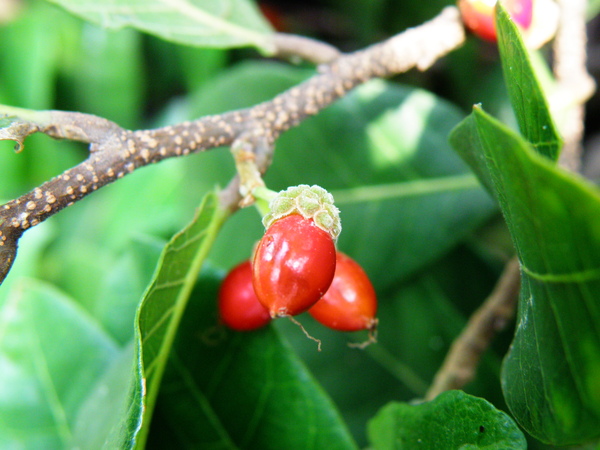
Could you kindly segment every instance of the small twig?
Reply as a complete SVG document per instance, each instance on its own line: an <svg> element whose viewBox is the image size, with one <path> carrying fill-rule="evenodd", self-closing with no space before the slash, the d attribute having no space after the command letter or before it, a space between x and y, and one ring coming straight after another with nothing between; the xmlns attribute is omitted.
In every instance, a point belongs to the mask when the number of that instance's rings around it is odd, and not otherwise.
<svg viewBox="0 0 600 450"><path fill-rule="evenodd" d="M474 378L480 360L495 334L502 330L513 318L519 291L520 279L519 264L516 257L508 262L501 277L491 294L470 318L467 325L453 343L443 363L426 395L426 400L431 400L444 391L462 388Z"/></svg>
<svg viewBox="0 0 600 450"><path fill-rule="evenodd" d="M221 189L219 193L219 204L226 210L233 212L239 209L239 205L242 198L240 192L240 181L239 176L236 175L231 179L229 183L226 187Z"/></svg>
<svg viewBox="0 0 600 450"><path fill-rule="evenodd" d="M276 33L274 37L275 46L277 50L275 56L281 58L299 58L318 65L321 64L329 63L341 56L340 50L328 44L305 37L296 35L281 33Z"/></svg>
<svg viewBox="0 0 600 450"><path fill-rule="evenodd" d="M238 174L240 180L239 187L239 191L242 198L240 205L242 207L249 206L254 203L253 193L255 189L266 186L261 176L270 162L262 161L262 158L273 153L272 143L268 143L264 137L249 134L241 136L233 142L230 149L235 161L237 176Z"/></svg>
<svg viewBox="0 0 600 450"><path fill-rule="evenodd" d="M561 119L559 123L564 142L560 163L565 167L575 171L580 169L584 128L584 105L595 92L595 82L588 72L586 65L586 45L587 41L586 28L586 0L558 0L561 12L559 16L559 25L554 43L554 72L557 83L556 93L550 99L552 109L556 111Z"/></svg>

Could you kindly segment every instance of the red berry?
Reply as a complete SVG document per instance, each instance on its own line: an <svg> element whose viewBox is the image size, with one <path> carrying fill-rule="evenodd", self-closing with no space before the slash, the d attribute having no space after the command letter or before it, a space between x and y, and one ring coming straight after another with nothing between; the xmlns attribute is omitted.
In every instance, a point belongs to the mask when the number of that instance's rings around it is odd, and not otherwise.
<svg viewBox="0 0 600 450"><path fill-rule="evenodd" d="M527 29L531 26L533 17L533 0L504 0L507 10L515 22L520 25L523 29Z"/></svg>
<svg viewBox="0 0 600 450"><path fill-rule="evenodd" d="M312 219L307 219L298 214L292 214L276 220L271 224L258 244L253 261L253 285L259 301L269 310L271 317L279 317L297 315L307 310L319 300L330 286L335 272L336 258L335 246L331 235L316 225Z"/></svg>
<svg viewBox="0 0 600 450"><path fill-rule="evenodd" d="M285 32L290 30L286 30L285 19L281 12L278 8L273 5L266 4L260 1L259 6L261 11L264 16L277 32Z"/></svg>
<svg viewBox="0 0 600 450"><path fill-rule="evenodd" d="M372 330L377 324L376 314L377 308L377 300L375 291L367 275L358 263L343 253L338 252L337 257L335 275L331 285L325 294L309 311L312 317L327 327L341 331L356 331L368 329Z"/></svg>
<svg viewBox="0 0 600 450"><path fill-rule="evenodd" d="M495 27L495 8L496 0L458 0L458 4L464 23L473 33L482 38L489 41L495 42L497 38ZM504 6L515 22L519 24L523 29L527 29L531 25L533 10L533 0L503 0Z"/></svg>
<svg viewBox="0 0 600 450"><path fill-rule="evenodd" d="M244 261L231 270L222 283L219 291L218 302L220 317L222 322L229 327L235 330L242 331L247 331L257 329L262 327L269 323L271 319L269 313L259 302L252 286L252 269L250 261Z"/></svg>

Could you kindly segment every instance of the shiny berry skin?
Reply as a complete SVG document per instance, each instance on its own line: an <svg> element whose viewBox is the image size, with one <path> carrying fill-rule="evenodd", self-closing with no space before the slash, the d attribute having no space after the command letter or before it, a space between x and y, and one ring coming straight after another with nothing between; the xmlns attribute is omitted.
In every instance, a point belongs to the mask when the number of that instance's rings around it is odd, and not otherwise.
<svg viewBox="0 0 600 450"><path fill-rule="evenodd" d="M497 38L495 27L495 8L496 0L458 0L458 5L465 25L476 35L488 41L495 42ZM514 21L524 29L528 29L532 22L533 8L533 0L503 0L503 5Z"/></svg>
<svg viewBox="0 0 600 450"><path fill-rule="evenodd" d="M343 253L338 252L334 278L331 285L325 294L314 306L309 309L309 314L319 322L330 328L341 331L348 331L371 330L376 327L377 321L376 317L377 301L375 290L367 275L358 263Z"/></svg>
<svg viewBox="0 0 600 450"><path fill-rule="evenodd" d="M234 330L241 331L248 331L257 329L266 325L270 322L271 318L268 311L260 304L257 298L252 285L252 269L250 261L247 260L234 267L228 274L223 281L220 288L218 296L218 302L220 318L223 323Z"/></svg>
<svg viewBox="0 0 600 450"><path fill-rule="evenodd" d="M331 235L317 226L312 219L307 219L298 214L292 214L273 221L256 247L253 263L253 285L259 301L269 310L271 317L293 316L306 311L320 299L330 286L335 272L336 260L335 246Z"/></svg>

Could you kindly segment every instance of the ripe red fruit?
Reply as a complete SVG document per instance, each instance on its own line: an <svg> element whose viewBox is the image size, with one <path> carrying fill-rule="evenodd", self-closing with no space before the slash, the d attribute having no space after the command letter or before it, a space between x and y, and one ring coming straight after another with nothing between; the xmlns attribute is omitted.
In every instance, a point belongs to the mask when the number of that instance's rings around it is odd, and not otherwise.
<svg viewBox="0 0 600 450"><path fill-rule="evenodd" d="M336 260L335 246L331 235L316 225L312 219L307 219L298 214L292 214L276 220L271 224L258 244L253 261L253 283L255 292L261 304L267 308L272 318L296 315L306 311L320 299L330 286L335 272Z"/></svg>
<svg viewBox="0 0 600 450"><path fill-rule="evenodd" d="M377 323L376 315L377 307L377 300L375 291L367 275L358 263L343 253L338 252L337 257L335 274L331 285L325 294L314 306L309 309L311 316L324 325L330 328L341 331L356 331L375 328Z"/></svg>
<svg viewBox="0 0 600 450"><path fill-rule="evenodd" d="M458 4L464 23L473 33L482 38L489 41L495 42L497 38L495 27L495 8L496 0L458 0ZM502 0L504 6L514 21L524 29L528 29L532 22L533 8L533 0Z"/></svg>
<svg viewBox="0 0 600 450"><path fill-rule="evenodd" d="M260 328L264 326L270 322L271 318L268 311L259 302L252 286L252 269L250 261L247 260L234 267L228 274L223 281L220 288L218 296L218 302L220 318L223 323L234 330L243 331L248 331Z"/></svg>

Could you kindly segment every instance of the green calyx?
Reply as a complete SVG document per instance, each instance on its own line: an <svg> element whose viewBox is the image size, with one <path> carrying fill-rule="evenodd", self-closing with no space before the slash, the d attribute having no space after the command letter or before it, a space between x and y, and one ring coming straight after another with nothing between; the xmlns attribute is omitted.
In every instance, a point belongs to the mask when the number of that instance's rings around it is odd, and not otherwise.
<svg viewBox="0 0 600 450"><path fill-rule="evenodd" d="M317 226L330 234L335 242L341 231L341 225L338 208L334 204L334 200L332 195L324 189L319 186L298 185L291 187L286 190L279 192L276 197L272 199L269 205L270 211L263 218L263 224L267 229L275 221L291 214L299 214L308 219L312 219Z"/></svg>

